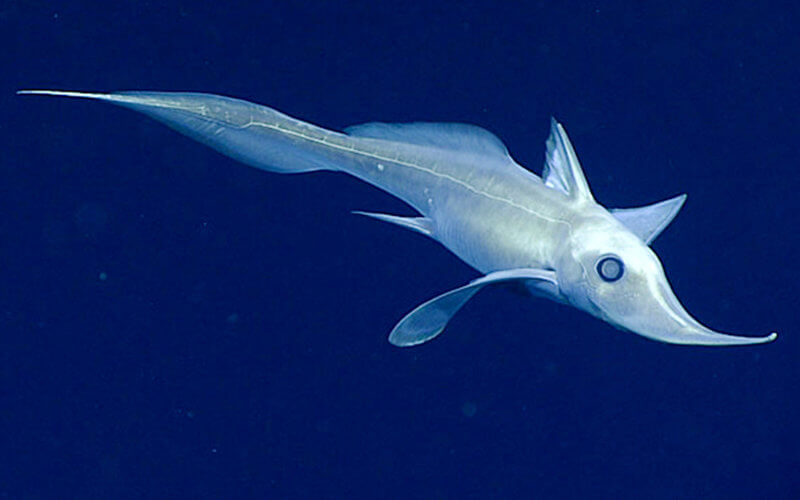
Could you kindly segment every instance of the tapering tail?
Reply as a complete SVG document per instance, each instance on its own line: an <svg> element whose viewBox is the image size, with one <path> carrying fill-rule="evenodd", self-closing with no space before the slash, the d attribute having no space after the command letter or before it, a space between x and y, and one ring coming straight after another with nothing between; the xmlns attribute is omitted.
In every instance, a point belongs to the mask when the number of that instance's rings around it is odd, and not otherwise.
<svg viewBox="0 0 800 500"><path fill-rule="evenodd" d="M336 158L331 157L330 150L326 145L345 135L326 130L293 118L267 107L232 98L203 93L133 92L97 93L51 90L19 90L17 94L28 94L86 98L104 101L135 110L162 122L170 127L246 164L265 170L283 173L298 173L319 170L337 170Z"/></svg>

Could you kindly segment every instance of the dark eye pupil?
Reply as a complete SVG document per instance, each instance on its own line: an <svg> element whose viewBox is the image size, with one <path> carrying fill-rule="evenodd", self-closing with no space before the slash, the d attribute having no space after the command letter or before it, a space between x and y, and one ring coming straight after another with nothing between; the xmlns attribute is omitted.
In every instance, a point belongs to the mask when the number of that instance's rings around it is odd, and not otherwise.
<svg viewBox="0 0 800 500"><path fill-rule="evenodd" d="M620 259L616 257L604 257L598 261L596 268L599 275L605 282L613 282L618 280L623 276L624 270L624 265Z"/></svg>

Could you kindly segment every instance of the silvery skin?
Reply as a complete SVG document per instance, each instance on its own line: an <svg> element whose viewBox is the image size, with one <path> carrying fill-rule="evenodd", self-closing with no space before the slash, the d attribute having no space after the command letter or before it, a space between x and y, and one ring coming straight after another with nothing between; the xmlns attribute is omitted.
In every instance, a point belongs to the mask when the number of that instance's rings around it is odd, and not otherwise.
<svg viewBox="0 0 800 500"><path fill-rule="evenodd" d="M776 333L761 337L738 336L712 331L690 316L672 292L659 259L649 246L677 214L686 199L684 195L641 208L608 210L595 201L573 148L562 125L552 120L542 178L516 164L499 138L477 126L448 123L370 123L350 127L342 133L330 131L293 118L265 106L222 96L194 93L138 92L98 93L44 90L26 90L18 93L86 98L109 102L141 112L241 162L270 172L293 173L327 170L348 173L403 200L420 214L416 217L356 212L431 236L484 276L423 303L403 318L393 329L388 340L399 347L424 343L441 333L452 316L482 287L501 282L519 282L535 296L545 297L581 309L620 329L666 343L716 346L757 344L775 340Z"/></svg>

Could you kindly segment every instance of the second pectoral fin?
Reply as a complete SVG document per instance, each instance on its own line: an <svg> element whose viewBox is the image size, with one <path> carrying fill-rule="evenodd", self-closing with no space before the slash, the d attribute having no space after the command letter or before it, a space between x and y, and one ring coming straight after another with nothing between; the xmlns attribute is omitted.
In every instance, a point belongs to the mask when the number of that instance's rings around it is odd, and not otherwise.
<svg viewBox="0 0 800 500"><path fill-rule="evenodd" d="M433 222L430 218L424 217L408 217L361 211L353 211L354 214L361 215L398 225L421 233L429 236L433 236Z"/></svg>
<svg viewBox="0 0 800 500"><path fill-rule="evenodd" d="M520 281L533 288L542 288L542 290L557 290L557 283L555 273L549 270L525 268L493 272L473 281L468 284L445 293L422 304L406 315L393 329L389 336L389 342L397 346L411 346L420 344L432 339L442 332L449 321L466 302L486 285L512 281Z"/></svg>

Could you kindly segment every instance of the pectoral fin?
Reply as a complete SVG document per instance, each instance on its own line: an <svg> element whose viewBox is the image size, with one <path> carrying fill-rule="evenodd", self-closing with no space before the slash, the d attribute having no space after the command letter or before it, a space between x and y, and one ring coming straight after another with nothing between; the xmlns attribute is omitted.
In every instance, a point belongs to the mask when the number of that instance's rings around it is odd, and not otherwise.
<svg viewBox="0 0 800 500"><path fill-rule="evenodd" d="M612 209L611 213L630 230L640 238L644 243L648 245L666 228L679 212L686 200L686 194L682 195L647 206L627 209Z"/></svg>
<svg viewBox="0 0 800 500"><path fill-rule="evenodd" d="M411 346L423 343L435 337L443 331L449 321L468 300L485 286L491 284L518 280L524 282L529 286L537 287L541 284L543 289L557 288L555 272L541 269L522 268L494 272L473 281L468 284L445 293L422 304L406 315L393 329L389 336L389 342L397 346Z"/></svg>

